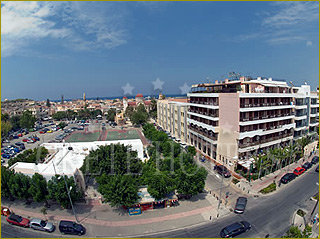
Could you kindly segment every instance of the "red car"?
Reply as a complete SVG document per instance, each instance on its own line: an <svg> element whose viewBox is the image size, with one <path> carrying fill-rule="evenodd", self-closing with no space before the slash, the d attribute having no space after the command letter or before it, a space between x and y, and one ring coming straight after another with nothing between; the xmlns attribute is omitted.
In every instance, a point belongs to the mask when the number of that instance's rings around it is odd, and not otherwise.
<svg viewBox="0 0 320 239"><path fill-rule="evenodd" d="M45 134L47 132L43 130L42 130L38 132L41 134Z"/></svg>
<svg viewBox="0 0 320 239"><path fill-rule="evenodd" d="M10 224L16 225L24 227L29 227L29 223L30 223L29 219L25 218L22 217L16 214L12 214L7 217L6 218L7 222Z"/></svg>
<svg viewBox="0 0 320 239"><path fill-rule="evenodd" d="M17 134L18 137L22 137L23 136L22 133Z"/></svg>
<svg viewBox="0 0 320 239"><path fill-rule="evenodd" d="M305 172L305 169L301 167L297 167L293 172L296 176L300 175Z"/></svg>
<svg viewBox="0 0 320 239"><path fill-rule="evenodd" d="M26 142L29 140L26 138L25 138L21 141Z"/></svg>

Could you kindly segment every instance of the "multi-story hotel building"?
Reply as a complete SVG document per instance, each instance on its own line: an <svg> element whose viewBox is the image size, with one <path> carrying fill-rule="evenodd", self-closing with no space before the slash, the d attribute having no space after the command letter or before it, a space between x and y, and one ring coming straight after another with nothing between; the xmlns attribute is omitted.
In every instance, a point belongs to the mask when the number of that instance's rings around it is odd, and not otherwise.
<svg viewBox="0 0 320 239"><path fill-rule="evenodd" d="M318 96L319 98L318 91L314 92L310 91L310 86L305 84L300 87L293 87L294 94L295 100L295 119L294 140L298 139L304 136L316 137L317 136L319 120L319 103Z"/></svg>
<svg viewBox="0 0 320 239"><path fill-rule="evenodd" d="M299 120L305 120L306 117L301 117L303 113L294 113L298 110L307 108L304 106L300 106L300 101L296 101L295 97L300 91L289 85L284 81L258 78L254 79L247 77L240 77L239 79L230 81L227 79L222 82L209 83L193 85L191 91L188 95L189 104L188 119L189 143L195 146L198 151L217 162L226 166L233 171L238 167L243 167L248 169L253 161L252 156L260 151L273 147L284 146L294 139L295 127L300 127ZM316 127L316 110L312 110L316 108L315 104L317 99L313 93L311 108L313 114L309 115L307 122L308 126L312 118L312 127Z"/></svg>
<svg viewBox="0 0 320 239"><path fill-rule="evenodd" d="M166 131L170 133L170 135L174 137L182 142L186 143L188 139L187 128L187 112L188 108L187 99L166 99L162 100L157 100L157 121L158 125L162 127Z"/></svg>

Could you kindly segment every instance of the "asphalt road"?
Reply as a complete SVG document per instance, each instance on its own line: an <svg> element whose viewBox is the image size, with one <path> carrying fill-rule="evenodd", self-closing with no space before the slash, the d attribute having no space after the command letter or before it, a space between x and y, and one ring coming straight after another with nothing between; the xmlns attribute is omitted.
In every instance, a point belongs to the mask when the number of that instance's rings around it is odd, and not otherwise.
<svg viewBox="0 0 320 239"><path fill-rule="evenodd" d="M268 233L271 238L280 237L288 230L291 225L294 211L302 206L305 201L311 199L309 198L319 192L319 186L315 183L319 183L319 174L315 172L315 165L308 172L286 185L282 185L279 191L269 196L261 196L258 198L249 198L247 208L244 214L240 215L233 214L225 217L206 225L190 228L149 235L145 237L165 237L184 238L188 237L201 238L218 238L222 228L237 221L247 220L252 226L251 230L243 234L239 235L239 237L253 238L264 238Z"/></svg>

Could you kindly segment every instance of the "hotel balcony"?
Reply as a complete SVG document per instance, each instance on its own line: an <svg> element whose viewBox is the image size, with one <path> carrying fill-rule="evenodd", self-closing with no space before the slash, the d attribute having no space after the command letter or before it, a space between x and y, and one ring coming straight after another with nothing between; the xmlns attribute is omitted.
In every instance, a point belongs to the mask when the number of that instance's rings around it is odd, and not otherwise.
<svg viewBox="0 0 320 239"><path fill-rule="evenodd" d="M291 119L294 117L294 113L286 113L284 114L276 114L259 116L251 117L242 117L241 116L239 125L242 126L254 124L266 123L270 122L283 120L287 119Z"/></svg>
<svg viewBox="0 0 320 239"><path fill-rule="evenodd" d="M292 124L288 124L269 126L262 129L253 130L249 131L240 132L239 134L239 138L240 140L245 138L247 137L251 138L257 136L261 136L270 134L275 133L281 132L287 130L293 129L295 125L294 123L290 123Z"/></svg>
<svg viewBox="0 0 320 239"><path fill-rule="evenodd" d="M216 144L217 139L217 135L212 132L205 131L205 130L199 127L197 128L193 126L190 126L189 124L188 128L189 132L194 134L195 135L200 138L203 137L209 142L213 144Z"/></svg>
<svg viewBox="0 0 320 239"><path fill-rule="evenodd" d="M248 152L248 151L257 150L257 149L267 147L276 144L280 144L278 143L284 142L288 140L293 139L293 133L286 133L288 134L284 134L277 136L271 137L266 139L258 140L253 142L241 143L239 141L239 153Z"/></svg>

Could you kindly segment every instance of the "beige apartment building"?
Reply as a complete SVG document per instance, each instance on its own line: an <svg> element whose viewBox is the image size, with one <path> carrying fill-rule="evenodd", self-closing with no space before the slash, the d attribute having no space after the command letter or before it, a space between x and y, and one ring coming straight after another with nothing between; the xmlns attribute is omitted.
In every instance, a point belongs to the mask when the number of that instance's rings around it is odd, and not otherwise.
<svg viewBox="0 0 320 239"><path fill-rule="evenodd" d="M318 126L318 114L315 105L318 95L314 93L302 96L303 102L297 101L295 97L302 91L299 87L288 86L285 81L274 80L271 78L257 78L241 77L236 80L219 82L193 85L190 93L188 93L189 106L187 123L188 125L189 138L188 143L196 147L197 151L218 163L224 165L233 171L237 168L249 169L251 163L253 163L253 155L273 147L281 147L289 144L295 138L296 127L300 127L299 119L308 119L303 124L302 128L315 130ZM306 109L305 116L296 115L296 110L301 108ZM301 107L300 103L306 105Z"/></svg>
<svg viewBox="0 0 320 239"><path fill-rule="evenodd" d="M187 99L181 99L175 98L177 99L166 99L157 101L157 122L160 127L166 131L170 133L171 136L176 138L176 140L187 144L188 139L187 124L187 114L188 108Z"/></svg>

